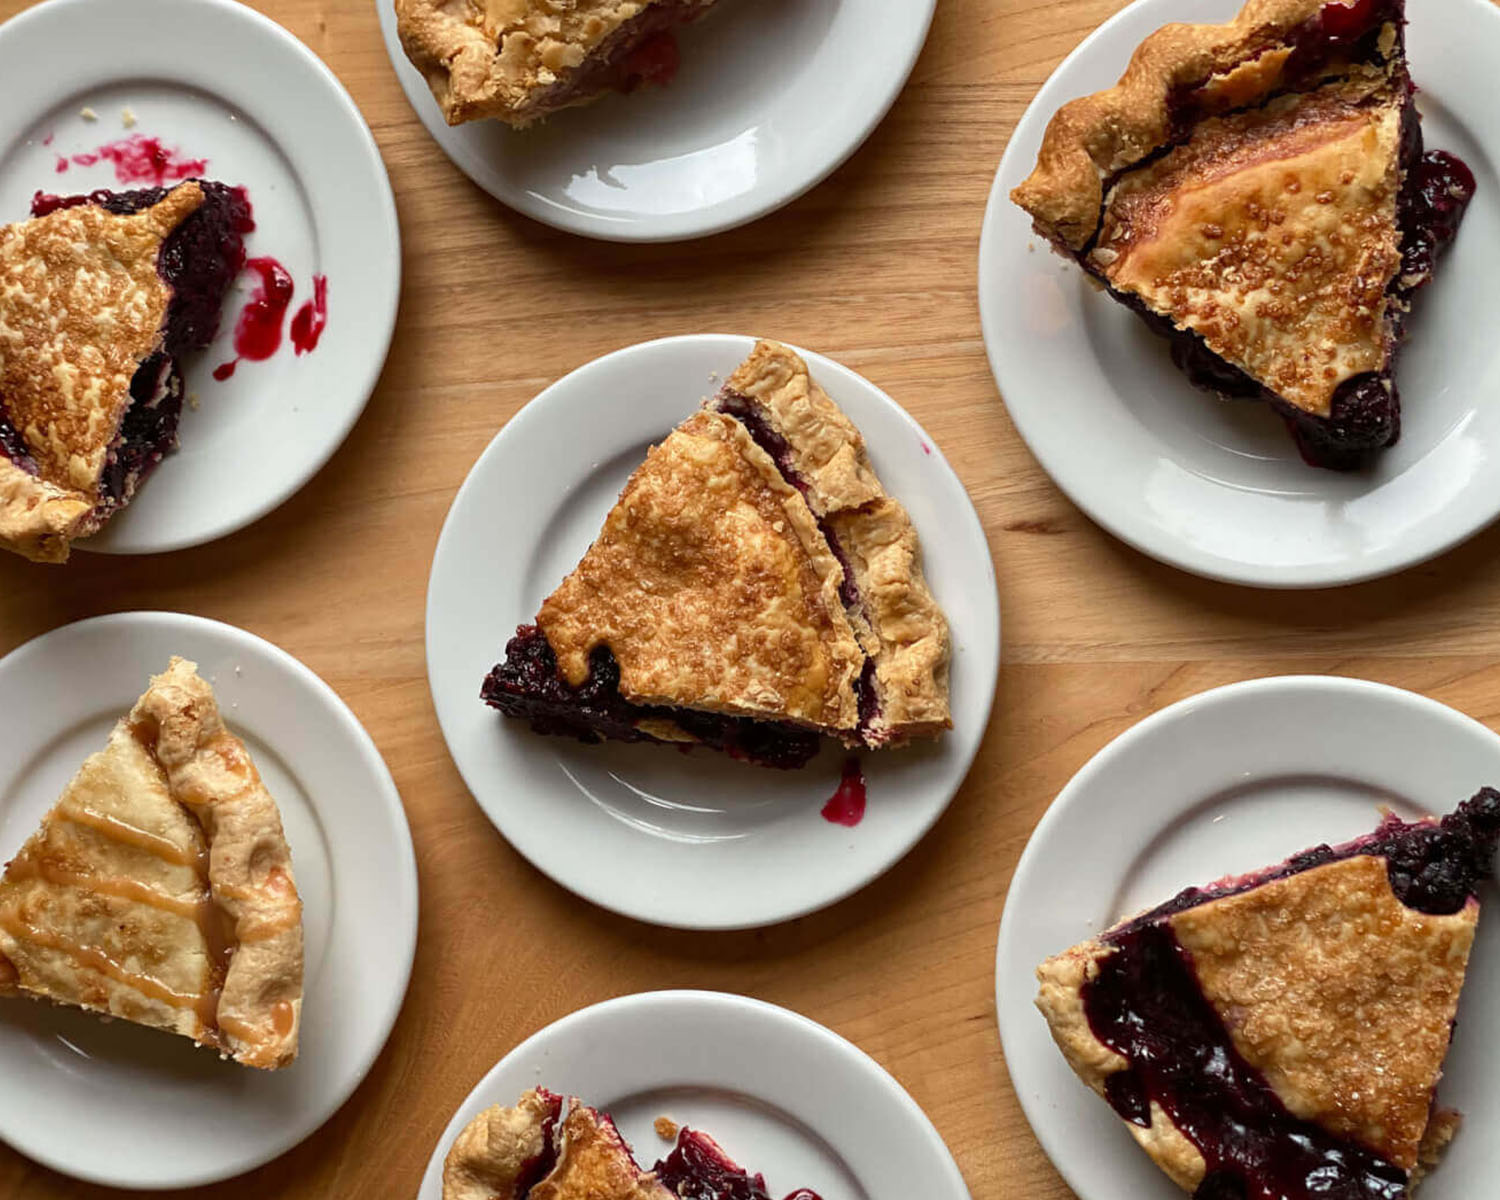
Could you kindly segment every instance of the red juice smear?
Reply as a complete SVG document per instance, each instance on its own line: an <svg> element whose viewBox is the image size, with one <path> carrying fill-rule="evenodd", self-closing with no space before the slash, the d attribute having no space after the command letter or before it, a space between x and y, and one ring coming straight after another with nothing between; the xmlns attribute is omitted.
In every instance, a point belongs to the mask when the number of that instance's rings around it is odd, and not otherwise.
<svg viewBox="0 0 1500 1200"><path fill-rule="evenodd" d="M290 334L295 354L300 356L315 349L327 324L327 280L325 275L313 275L314 298L303 304L292 319Z"/></svg>
<svg viewBox="0 0 1500 1200"><path fill-rule="evenodd" d="M208 167L208 159L184 157L180 150L166 146L160 139L143 134L134 135L100 146L95 151L71 155L71 162L81 166L90 166L103 162L112 163L117 183L125 184L140 184L158 187L203 175ZM66 170L67 159L59 159L58 172Z"/></svg>
<svg viewBox="0 0 1500 1200"><path fill-rule="evenodd" d="M867 803L866 784L858 756L850 755L843 765L841 781L836 791L821 811L823 818L829 822L852 828L858 825L864 817Z"/></svg>
<svg viewBox="0 0 1500 1200"><path fill-rule="evenodd" d="M262 361L272 356L281 345L283 323L294 292L292 277L276 259L268 257L258 257L246 260L245 267L258 273L260 281L240 314L234 333L235 359L216 368L213 373L215 379L221 381L233 375L237 363L242 360Z"/></svg>
<svg viewBox="0 0 1500 1200"><path fill-rule="evenodd" d="M53 142L55 134L50 132L42 139L41 144L44 146L50 146Z"/></svg>
<svg viewBox="0 0 1500 1200"><path fill-rule="evenodd" d="M69 168L69 161L66 157L58 156L56 160L55 169L56 173L65 173Z"/></svg>

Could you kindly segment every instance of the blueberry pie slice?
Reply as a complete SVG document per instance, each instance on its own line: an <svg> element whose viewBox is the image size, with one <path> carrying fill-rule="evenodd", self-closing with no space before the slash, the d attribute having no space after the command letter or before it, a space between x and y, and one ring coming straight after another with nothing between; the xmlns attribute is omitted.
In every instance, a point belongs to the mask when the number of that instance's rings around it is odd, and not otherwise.
<svg viewBox="0 0 1500 1200"><path fill-rule="evenodd" d="M1039 1006L1071 1068L1112 1106L1140 1145L1181 1188L1204 1200L1400 1200L1458 1130L1459 1116L1434 1103L1479 915L1478 886L1492 876L1500 824L1500 792L1486 788L1445 818L1406 823L1389 815L1374 833L1346 845L1317 847L1268 870L1195 888L1048 961L1039 968Z"/></svg>
<svg viewBox="0 0 1500 1200"><path fill-rule="evenodd" d="M482 688L485 701L543 733L708 746L763 765L799 768L817 752L820 735L872 749L938 735L951 725L948 701L949 632L923 577L917 538L907 513L879 484L859 431L811 378L803 360L787 347L763 340L714 397L655 446L631 478L581 563L543 604L534 624L521 626Z"/></svg>
<svg viewBox="0 0 1500 1200"><path fill-rule="evenodd" d="M1392 370L1413 296L1431 277L1437 254L1453 240L1476 183L1464 163L1440 150L1426 154L1404 53L1404 0L1251 0L1227 25L1169 25L1145 39L1116 87L1063 105L1049 123L1033 174L1011 194L1050 242L1171 342L1173 359L1196 385L1219 396L1264 399L1284 417L1307 462L1339 469L1355 468L1399 436L1400 405Z"/></svg>
<svg viewBox="0 0 1500 1200"><path fill-rule="evenodd" d="M92 534L128 503L143 480L175 445L183 400L182 357L209 344L218 328L221 300L244 261L242 236L252 225L243 193L222 184L189 180L172 188L62 198L37 194L32 219L0 227L0 545L38 562L65 562L73 540Z"/></svg>
<svg viewBox="0 0 1500 1200"><path fill-rule="evenodd" d="M225 728L212 691L191 662L175 658L113 730L105 748L88 759L0 878L0 993L43 999L188 1037L244 1065L267 1069L285 1067L296 1057L302 997L303 947L301 908L280 816L243 743Z"/></svg>
<svg viewBox="0 0 1500 1200"><path fill-rule="evenodd" d="M445 1160L442 1200L771 1200L762 1176L745 1173L707 1134L683 1128L678 1133L675 1148L649 1172L641 1170L610 1116L575 1099L536 1088L524 1094L514 1108L495 1106L484 1111L462 1130ZM815 1193L801 1188L785 1200L820 1200Z"/></svg>
<svg viewBox="0 0 1500 1200"><path fill-rule="evenodd" d="M399 35L408 58L423 73L449 125L492 117L520 128L563 108L586 104L612 91L630 92L643 84L666 84L674 75L680 58L673 31L701 17L717 0L475 0L395 0Z"/></svg>

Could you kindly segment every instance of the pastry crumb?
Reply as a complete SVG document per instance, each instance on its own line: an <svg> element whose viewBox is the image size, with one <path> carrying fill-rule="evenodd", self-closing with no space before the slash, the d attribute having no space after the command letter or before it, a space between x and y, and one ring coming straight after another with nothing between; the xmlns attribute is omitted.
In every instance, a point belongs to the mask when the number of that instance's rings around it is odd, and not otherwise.
<svg viewBox="0 0 1500 1200"><path fill-rule="evenodd" d="M123 127L127 129L134 128L137 123L137 119L132 109L127 106L121 109L121 122Z"/></svg>
<svg viewBox="0 0 1500 1200"><path fill-rule="evenodd" d="M665 1116L659 1116L654 1123L654 1130L661 1139L671 1141L677 1138L679 1131L679 1126L669 1118Z"/></svg>
<svg viewBox="0 0 1500 1200"><path fill-rule="evenodd" d="M190 391L187 395L187 402L191 410L197 411L199 407L199 397L197 391Z"/></svg>
<svg viewBox="0 0 1500 1200"><path fill-rule="evenodd" d="M79 115L83 120L91 122L98 120L98 115L96 111L90 107L85 106L80 110Z"/></svg>

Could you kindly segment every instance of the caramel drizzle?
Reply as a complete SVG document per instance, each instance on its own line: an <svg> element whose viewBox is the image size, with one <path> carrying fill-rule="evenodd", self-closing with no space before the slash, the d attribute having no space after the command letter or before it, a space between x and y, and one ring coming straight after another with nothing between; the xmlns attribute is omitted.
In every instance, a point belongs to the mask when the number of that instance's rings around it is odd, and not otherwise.
<svg viewBox="0 0 1500 1200"><path fill-rule="evenodd" d="M175 865L192 866L203 876L207 871L207 855L200 850L184 848L167 838L138 828L110 815L83 808L59 809L57 815L67 821L93 830L116 842L143 850L162 860Z"/></svg>

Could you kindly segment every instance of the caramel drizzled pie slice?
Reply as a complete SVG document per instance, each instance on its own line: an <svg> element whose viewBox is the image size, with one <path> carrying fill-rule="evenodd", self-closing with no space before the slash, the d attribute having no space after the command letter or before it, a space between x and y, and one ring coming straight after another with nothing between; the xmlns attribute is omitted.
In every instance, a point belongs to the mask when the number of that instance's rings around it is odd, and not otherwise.
<svg viewBox="0 0 1500 1200"><path fill-rule="evenodd" d="M280 816L244 745L224 727L211 689L190 662L175 658L113 731L105 748L89 758L0 878L0 992L43 998L192 1038L245 1065L270 1069L286 1066L296 1057L302 990L302 914Z"/></svg>

